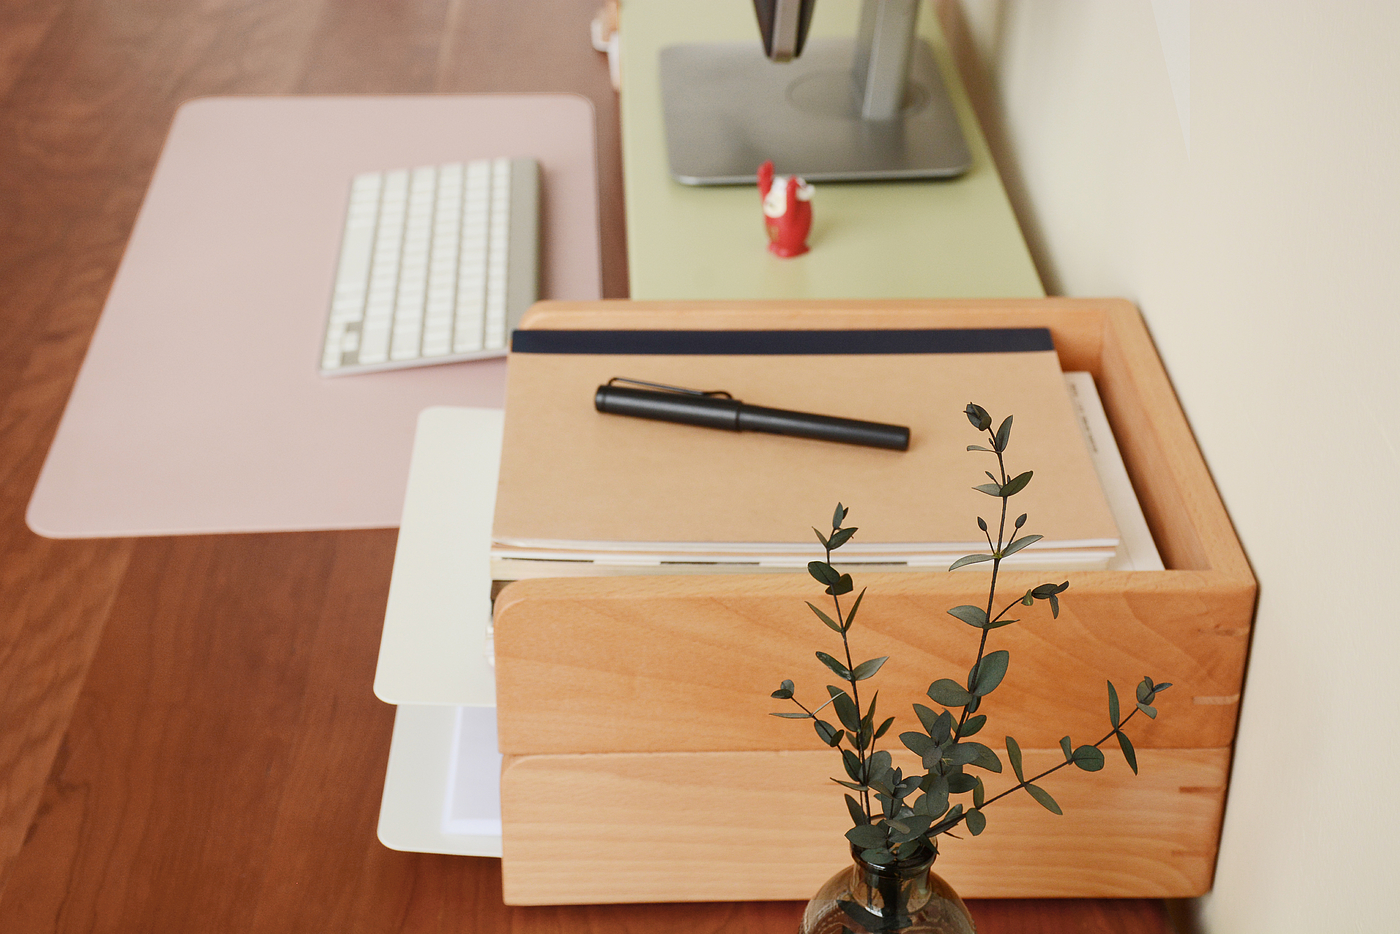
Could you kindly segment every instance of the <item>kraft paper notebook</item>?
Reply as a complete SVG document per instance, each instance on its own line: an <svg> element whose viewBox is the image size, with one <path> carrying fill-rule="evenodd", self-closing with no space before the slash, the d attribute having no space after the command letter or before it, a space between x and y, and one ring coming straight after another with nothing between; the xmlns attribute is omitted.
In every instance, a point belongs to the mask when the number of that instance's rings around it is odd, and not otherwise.
<svg viewBox="0 0 1400 934"><path fill-rule="evenodd" d="M1013 514L1030 513L1026 531L1046 538L1014 557L1035 566L1104 567L1112 557L1119 535L1078 428L1048 329L702 331L517 330L509 359L503 451L493 534L493 575L499 579L577 574L763 570L801 566L822 555L811 527L827 528L837 501L846 504L859 533L840 553L843 564L868 563L884 569L944 567L962 553L987 550L975 517L998 521L1000 500L972 489L997 468L995 455L967 452L967 445L984 442L962 412L970 400L986 408L996 421L1015 415L1007 462L1010 475L1033 469L1035 478L1013 501ZM745 403L910 426L910 449L900 452L781 436L709 429L599 413L593 405L595 390L614 376L728 393Z"/></svg>

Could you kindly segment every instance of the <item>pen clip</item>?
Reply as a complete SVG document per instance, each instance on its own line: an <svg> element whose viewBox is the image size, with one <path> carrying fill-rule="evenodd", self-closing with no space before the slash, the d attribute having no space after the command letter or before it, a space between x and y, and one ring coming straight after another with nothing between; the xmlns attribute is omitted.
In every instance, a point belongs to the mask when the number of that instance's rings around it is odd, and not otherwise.
<svg viewBox="0 0 1400 934"><path fill-rule="evenodd" d="M683 394L706 397L715 397L734 398L728 391L704 391L621 377L612 377L606 385L617 383L624 383Z"/></svg>

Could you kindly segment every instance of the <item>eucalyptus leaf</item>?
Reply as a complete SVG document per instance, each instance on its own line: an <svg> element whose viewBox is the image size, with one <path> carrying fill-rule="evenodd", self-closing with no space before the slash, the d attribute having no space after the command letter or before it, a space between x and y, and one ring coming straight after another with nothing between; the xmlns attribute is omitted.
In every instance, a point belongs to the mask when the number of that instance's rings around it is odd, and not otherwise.
<svg viewBox="0 0 1400 934"><path fill-rule="evenodd" d="M1022 513L1015 521L1014 525L1017 530L1023 527L1029 515Z"/></svg>
<svg viewBox="0 0 1400 934"><path fill-rule="evenodd" d="M1035 800L1048 810L1057 815L1062 815L1062 810L1050 794L1034 784L1027 784L1025 787Z"/></svg>
<svg viewBox="0 0 1400 934"><path fill-rule="evenodd" d="M970 833L975 836L981 834L985 828L986 820L981 810L975 809L968 812L965 819L965 823Z"/></svg>
<svg viewBox="0 0 1400 934"><path fill-rule="evenodd" d="M841 634L844 631L840 624L835 621L827 614L809 601L806 603L822 622L834 631Z"/></svg>
<svg viewBox="0 0 1400 934"><path fill-rule="evenodd" d="M844 767L849 777L856 782L864 783L865 776L862 773L862 767L860 759L854 751L847 749L841 750Z"/></svg>
<svg viewBox="0 0 1400 934"><path fill-rule="evenodd" d="M837 746L840 742L843 734L830 724L822 720L816 719L814 724L816 731L823 742L832 747Z"/></svg>
<svg viewBox="0 0 1400 934"><path fill-rule="evenodd" d="M948 570L951 571L967 565L993 560L995 556L988 554L972 554L961 557L949 566Z"/></svg>
<svg viewBox="0 0 1400 934"><path fill-rule="evenodd" d="M990 630L1010 625L1020 621L1019 619L1010 619L1004 618L990 621L986 628Z"/></svg>
<svg viewBox="0 0 1400 934"><path fill-rule="evenodd" d="M970 605L962 605L950 608L947 613L976 628L983 628L987 625L988 619L986 611L981 607Z"/></svg>
<svg viewBox="0 0 1400 934"><path fill-rule="evenodd" d="M1009 652L1005 650L998 650L984 656L976 666L974 684L971 694L982 697L992 692L1002 681L1007 671L1009 664Z"/></svg>
<svg viewBox="0 0 1400 934"><path fill-rule="evenodd" d="M874 733L874 739L879 739L886 733L895 721L895 717L887 718Z"/></svg>
<svg viewBox="0 0 1400 934"><path fill-rule="evenodd" d="M836 659L830 655L824 652L818 651L815 656L834 673L845 680L850 681L850 671Z"/></svg>
<svg viewBox="0 0 1400 934"><path fill-rule="evenodd" d="M1156 715L1156 709L1149 705L1140 702L1136 707L1150 718L1155 719Z"/></svg>
<svg viewBox="0 0 1400 934"><path fill-rule="evenodd" d="M879 670L888 659L888 655L880 658L868 660L859 664L852 672L852 679L855 681L867 680L879 671Z"/></svg>
<svg viewBox="0 0 1400 934"><path fill-rule="evenodd" d="M842 574L837 581L826 589L827 593L837 596L851 592L854 588L853 581L850 574Z"/></svg>
<svg viewBox="0 0 1400 934"><path fill-rule="evenodd" d="M1025 782L1022 765L1022 758L1021 751L1018 744L1009 734L1006 738L1006 747L1009 759L1018 781Z"/></svg>
<svg viewBox="0 0 1400 934"><path fill-rule="evenodd" d="M928 793L919 798L916 804L916 812L925 814L935 821L948 811L949 803L947 793L945 789L942 793Z"/></svg>
<svg viewBox="0 0 1400 934"><path fill-rule="evenodd" d="M905 798L919 788L922 780L922 776L918 774L914 774L902 779L899 783L895 790L898 797L902 799Z"/></svg>
<svg viewBox="0 0 1400 934"><path fill-rule="evenodd" d="M975 787L978 780L974 776L960 772L948 775L950 793L957 794L966 793L972 791Z"/></svg>
<svg viewBox="0 0 1400 934"><path fill-rule="evenodd" d="M842 692L834 698L833 705L843 726L854 733L860 729L860 717L854 701L846 693Z"/></svg>
<svg viewBox="0 0 1400 934"><path fill-rule="evenodd" d="M1021 537L1008 545L1002 552L1002 556L1006 557L1016 553L1029 545L1041 540L1043 536L1036 534Z"/></svg>
<svg viewBox="0 0 1400 934"><path fill-rule="evenodd" d="M988 413L982 407L970 402L965 409L965 413L973 427L980 431L985 431L989 429L991 424L991 419Z"/></svg>
<svg viewBox="0 0 1400 934"><path fill-rule="evenodd" d="M839 580L840 574L829 564L823 561L813 561L808 563L809 574L820 583L828 586Z"/></svg>
<svg viewBox="0 0 1400 934"><path fill-rule="evenodd" d="M1060 739L1059 743L1064 755L1066 762L1073 762L1073 748L1070 736L1066 735Z"/></svg>
<svg viewBox="0 0 1400 934"><path fill-rule="evenodd" d="M779 689L773 692L770 696L777 699L788 699L792 697L794 692L795 686L791 680L784 680L781 684Z"/></svg>
<svg viewBox="0 0 1400 934"><path fill-rule="evenodd" d="M860 922L870 930L877 930L879 923L878 916L866 911L854 902L844 900L840 902L845 911L849 905L849 910L855 912L863 912L863 915L851 915L854 919ZM880 865L884 865L894 861L897 857L890 849L883 847L862 850L861 857L868 862ZM869 921L876 926L874 928L864 925L864 921Z"/></svg>
<svg viewBox="0 0 1400 934"><path fill-rule="evenodd" d="M866 823L855 826L846 832L845 836L849 841L857 846L868 848L883 847L886 841L886 833L880 826Z"/></svg>
<svg viewBox="0 0 1400 934"><path fill-rule="evenodd" d="M848 511L839 501L833 513L832 526L833 530L841 529L841 525L847 515Z"/></svg>
<svg viewBox="0 0 1400 934"><path fill-rule="evenodd" d="M978 754L976 747L982 744L969 742L955 743L948 749L945 758L953 765L957 766L969 764L975 760Z"/></svg>
<svg viewBox="0 0 1400 934"><path fill-rule="evenodd" d="M830 548L828 539L822 535L822 533L814 527L812 527L813 532L815 533L818 540L825 550Z"/></svg>
<svg viewBox="0 0 1400 934"><path fill-rule="evenodd" d="M787 719L806 719L812 716L803 710L799 712L774 712L769 715Z"/></svg>
<svg viewBox="0 0 1400 934"><path fill-rule="evenodd" d="M994 453L991 449L981 445L968 445L966 449L968 451L976 451L981 452Z"/></svg>
<svg viewBox="0 0 1400 934"><path fill-rule="evenodd" d="M985 784L978 778L976 786L973 790L973 797L974 807L981 808L985 802Z"/></svg>
<svg viewBox="0 0 1400 934"><path fill-rule="evenodd" d="M1097 748L1091 745L1081 745L1074 750L1073 757L1074 764L1082 770L1092 772L1101 770L1104 766L1105 762L1102 752Z"/></svg>
<svg viewBox="0 0 1400 934"><path fill-rule="evenodd" d="M973 489L987 494L991 496L998 497L1002 497L1002 485L995 483L984 484L972 487Z"/></svg>
<svg viewBox="0 0 1400 934"><path fill-rule="evenodd" d="M986 715L977 715L968 718L959 730L959 737L969 737L974 735L980 731L987 721Z"/></svg>
<svg viewBox="0 0 1400 934"><path fill-rule="evenodd" d="M1110 679L1107 683L1109 700L1109 717L1111 724L1115 730L1120 726L1120 708L1118 694L1113 684Z"/></svg>
<svg viewBox="0 0 1400 934"><path fill-rule="evenodd" d="M851 795L848 794L844 796L850 815L855 826L860 826L869 824L869 819L859 802Z"/></svg>
<svg viewBox="0 0 1400 934"><path fill-rule="evenodd" d="M995 773L1002 773L1003 767L999 758L991 748L983 744L975 742L963 742L958 745L972 747L976 754L967 764L988 770Z"/></svg>
<svg viewBox="0 0 1400 934"><path fill-rule="evenodd" d="M916 731L902 732L899 737L902 743L914 753L922 757L931 750L938 748L936 743L926 734Z"/></svg>
<svg viewBox="0 0 1400 934"><path fill-rule="evenodd" d="M1135 774L1139 772L1134 748L1127 735L1121 731L1116 731L1116 736L1125 759Z"/></svg>
<svg viewBox="0 0 1400 934"><path fill-rule="evenodd" d="M834 531L829 540L828 546L832 551L844 545L858 531L858 527L846 527L838 530Z"/></svg>
<svg viewBox="0 0 1400 934"><path fill-rule="evenodd" d="M997 452L1005 452L1009 444L1009 439L1013 418L1009 414L999 427L997 431L994 446Z"/></svg>
<svg viewBox="0 0 1400 934"><path fill-rule="evenodd" d="M1034 471L1026 471L1007 482L1002 488L1001 496L1005 497L1009 497L1018 493L1025 488L1032 478Z"/></svg>
<svg viewBox="0 0 1400 934"><path fill-rule="evenodd" d="M930 732L934 739L941 744L946 744L952 738L955 727L955 720L950 711L944 710L938 715L935 728Z"/></svg>
<svg viewBox="0 0 1400 934"><path fill-rule="evenodd" d="M857 596L846 615L845 622L845 630L848 631L853 624L857 612L863 599L866 590L864 587L861 592Z"/></svg>
<svg viewBox="0 0 1400 934"><path fill-rule="evenodd" d="M977 524L980 530L984 532L984 533L989 532L989 529L985 519L979 516L977 519Z"/></svg>
<svg viewBox="0 0 1400 934"><path fill-rule="evenodd" d="M958 707L965 706L972 701L973 696L956 682L945 678L933 682L929 687L927 693L932 700L949 707Z"/></svg>
<svg viewBox="0 0 1400 934"><path fill-rule="evenodd" d="M928 814L918 815L912 815L905 817L901 820L908 828L907 832L916 837L927 832L933 823L934 818Z"/></svg>

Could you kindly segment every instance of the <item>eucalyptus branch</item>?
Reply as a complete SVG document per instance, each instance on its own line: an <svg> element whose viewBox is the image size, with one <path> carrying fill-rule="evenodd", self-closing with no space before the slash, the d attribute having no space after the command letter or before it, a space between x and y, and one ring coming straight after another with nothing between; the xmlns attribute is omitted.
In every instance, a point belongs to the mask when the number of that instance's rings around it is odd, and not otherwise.
<svg viewBox="0 0 1400 934"><path fill-rule="evenodd" d="M996 545L992 549L992 569L985 614L990 621L994 601L1000 564L1003 559L1003 544L1009 496L1002 495L1001 499L1000 518ZM1010 417L1005 424L1008 430L1000 440L997 433L993 433L988 425L986 429L998 461L999 481L994 478L994 483L1004 490L1008 483L1004 459L1005 440L1009 438ZM955 734L961 735L968 719L980 705L980 699L974 698L974 703L964 706ZM974 672L982 662L991 626L983 627L973 668ZM984 530L990 542L990 536L984 526Z"/></svg>
<svg viewBox="0 0 1400 934"><path fill-rule="evenodd" d="M848 633L849 627L842 612L839 597L832 586L832 596L837 621L841 628L841 635L846 667L848 672L854 672L855 667L850 650ZM868 759L858 731L853 741L860 764L862 776L868 773ZM859 718L862 710L857 683L853 675L848 680L851 690L851 698ZM863 785L859 792L861 806L868 819L871 815L869 789L868 785ZM823 541L826 565L830 565L832 549L829 538ZM828 703L834 702L836 698L834 694ZM843 511L838 503L837 512Z"/></svg>
<svg viewBox="0 0 1400 934"><path fill-rule="evenodd" d="M998 473L985 472L991 482L973 488L1001 500L995 540L985 519L976 518L990 552L960 557L949 569L990 561L991 569L985 606L953 606L948 614L980 630L976 658L963 683L945 677L930 684L926 695L944 709L913 705L921 728L899 734L904 746L920 757L922 770L906 777L887 751L877 751L876 743L894 721L892 717L875 726L878 692L872 697L869 711L862 709L858 683L875 675L887 660L884 656L855 664L849 634L864 595L863 589L847 610L839 598L855 589L850 575L838 572L831 564L833 552L848 541L857 529L842 526L848 510L838 502L829 537L815 530L826 560L809 562L808 571L832 596L833 617L809 601L808 606L823 623L842 637L842 659L818 651L815 656L848 687L829 686L830 700L813 711L795 699L793 682L785 680L772 697L794 700L803 713L776 713L780 718L811 719L822 742L840 751L848 780L832 779L860 796L845 795L854 827L845 835L867 860L883 863L937 848L936 838L964 823L975 837L986 828L983 808L1022 788L1051 812L1060 813L1059 805L1037 782L1070 764L1088 772L1104 768L1103 744L1116 737L1129 766L1137 773L1136 754L1124 728L1139 711L1155 718L1155 695L1170 686L1145 677L1136 689L1136 707L1121 719L1117 689L1108 681L1108 716L1112 728L1099 742L1074 748L1068 735L1060 740L1065 761L1027 779L1023 772L1019 744L1007 735L1005 749L1018 783L988 800L982 778L966 770L972 768L1001 773L1002 761L990 747L971 739L983 729L988 717L978 712L983 700L1000 686L1009 669L1010 653L1006 650L988 651L990 631L1019 621L1006 616L1014 606L1048 602L1053 618L1059 618L1059 597L1070 583L1045 583L1032 587L993 616L1001 564L1005 559L1040 540L1040 534L1021 534L1027 518L1024 513L1009 523L1009 499L1029 485L1032 471L1010 476L1005 459L1013 420L1009 416L993 431L991 417L979 406L969 404L964 412L973 426L988 437L991 446L969 445L968 450L996 454ZM833 703L844 730L839 730L816 715ZM971 806L951 802L950 795L972 794ZM872 808L872 791L880 807Z"/></svg>
<svg viewBox="0 0 1400 934"><path fill-rule="evenodd" d="M1073 759L1069 758L1044 771L1030 778L1021 780L1017 784L989 799L979 806L978 810L984 809L993 803L1061 769L1073 764L1077 764ZM1127 724L1139 711L1135 709L1122 722L1119 727L1111 730L1098 741L1090 744L1093 748L1100 749L1103 744L1120 733L1123 726Z"/></svg>

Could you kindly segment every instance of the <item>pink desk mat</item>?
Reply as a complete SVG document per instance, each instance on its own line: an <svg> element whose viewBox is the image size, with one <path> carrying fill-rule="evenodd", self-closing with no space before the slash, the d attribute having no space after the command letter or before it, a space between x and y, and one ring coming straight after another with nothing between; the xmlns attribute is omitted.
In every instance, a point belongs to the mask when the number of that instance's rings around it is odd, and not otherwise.
<svg viewBox="0 0 1400 934"><path fill-rule="evenodd" d="M505 156L534 156L541 164L541 295L554 299L591 300L602 294L592 105L581 96L513 95L201 99L185 104L177 114L98 326L27 510L28 526L40 535L61 538L390 527L399 525L417 414L428 406L502 407L505 361L494 360L324 379L317 368L351 177L360 172Z"/></svg>

